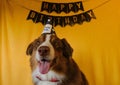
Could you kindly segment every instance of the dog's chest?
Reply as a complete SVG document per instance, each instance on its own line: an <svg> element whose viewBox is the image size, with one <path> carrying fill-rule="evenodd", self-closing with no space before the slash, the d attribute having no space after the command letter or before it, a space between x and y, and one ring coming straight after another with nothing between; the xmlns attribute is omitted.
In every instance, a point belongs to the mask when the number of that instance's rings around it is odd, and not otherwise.
<svg viewBox="0 0 120 85"><path fill-rule="evenodd" d="M34 70L32 74L33 82L37 84L35 85L59 85L57 84L61 83L64 78L64 76L60 74L55 73L55 72L50 70L47 74L40 74L39 70L37 67L36 70Z"/></svg>
<svg viewBox="0 0 120 85"><path fill-rule="evenodd" d="M44 81L40 81L36 84L39 85L59 85L57 84L59 83L55 82Z"/></svg>

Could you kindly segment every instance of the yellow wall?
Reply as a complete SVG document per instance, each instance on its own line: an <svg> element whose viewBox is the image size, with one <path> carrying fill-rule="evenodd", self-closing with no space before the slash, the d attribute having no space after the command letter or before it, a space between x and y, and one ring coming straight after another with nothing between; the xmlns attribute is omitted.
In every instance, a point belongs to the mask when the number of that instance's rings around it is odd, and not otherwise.
<svg viewBox="0 0 120 85"><path fill-rule="evenodd" d="M59 37L62 38L66 38L74 49L73 57L80 67L81 69L85 74L90 84L91 85L120 85L120 1L118 0L111 0L110 2L94 10L94 12L97 18L96 20L93 20L89 23L85 23L81 25L76 24L73 27L67 26L63 28L59 26L55 27L56 32ZM43 25L39 23L40 24L36 24L31 21L27 21L26 18L29 12L29 11L19 5L22 5L28 8L38 11L40 10L40 6L41 2L37 2L42 0L27 0L29 1L23 0L0 0L0 85L32 85L31 74L31 72L29 64L29 58L25 53L28 44L40 35L42 30L43 30ZM86 0L86 2L84 2L84 6L86 10L92 8L93 8L100 4L104 2L106 0ZM57 2L63 2L76 1L78 0L57 0ZM56 0L45 0L48 1L56 2ZM56 15L56 12L51 14ZM63 15L67 15L64 13L60 14ZM71 13L69 14L73 14L75 13Z"/></svg>

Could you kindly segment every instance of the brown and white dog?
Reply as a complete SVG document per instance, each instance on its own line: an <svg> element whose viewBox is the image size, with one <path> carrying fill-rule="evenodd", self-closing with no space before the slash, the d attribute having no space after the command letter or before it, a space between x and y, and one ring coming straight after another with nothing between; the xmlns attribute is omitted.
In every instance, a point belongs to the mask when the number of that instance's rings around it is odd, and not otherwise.
<svg viewBox="0 0 120 85"><path fill-rule="evenodd" d="M54 34L42 34L39 38L33 41L28 47L26 53L31 56L30 60L32 72L32 76L34 84L35 85L88 85L87 79L86 79L84 74L81 72L79 68L75 62L72 58L72 54L73 50L70 45L66 40L67 39L60 39Z"/></svg>

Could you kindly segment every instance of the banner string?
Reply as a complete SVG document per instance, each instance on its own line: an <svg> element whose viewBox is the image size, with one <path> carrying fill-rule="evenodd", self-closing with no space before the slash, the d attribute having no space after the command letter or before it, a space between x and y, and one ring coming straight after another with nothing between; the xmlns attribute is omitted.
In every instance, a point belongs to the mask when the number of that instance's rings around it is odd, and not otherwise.
<svg viewBox="0 0 120 85"><path fill-rule="evenodd" d="M110 1L112 0L108 0L104 2L93 8L90 10L94 10L104 5ZM17 3L15 4L23 8L29 10L33 10L31 9L30 9L20 4ZM37 0L37 1L42 2L42 1ZM90 1L88 0L83 0L86 1Z"/></svg>
<svg viewBox="0 0 120 85"><path fill-rule="evenodd" d="M55 2L51 2L46 0L30 0L33 1L38 2L42 2L55 3L74 3L72 2L57 2L59 1ZM76 2L80 1L84 2L91 1L89 0L77 0L79 1L74 1Z"/></svg>
<svg viewBox="0 0 120 85"><path fill-rule="evenodd" d="M93 8L92 10L94 10L106 4L110 1L112 0L108 0L104 2Z"/></svg>

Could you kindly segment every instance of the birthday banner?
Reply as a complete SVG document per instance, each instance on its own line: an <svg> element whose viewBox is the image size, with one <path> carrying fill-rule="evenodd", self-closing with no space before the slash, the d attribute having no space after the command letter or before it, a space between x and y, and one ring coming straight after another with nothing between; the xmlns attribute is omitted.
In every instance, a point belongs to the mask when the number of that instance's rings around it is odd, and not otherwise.
<svg viewBox="0 0 120 85"><path fill-rule="evenodd" d="M80 2L68 3L54 3L46 2L42 2L41 12L42 11L48 11L46 12L50 13L54 11L57 13L59 13L63 12L68 13L72 11L74 12L78 12L79 10L84 11L84 10L83 6L82 1L78 1Z"/></svg>
<svg viewBox="0 0 120 85"><path fill-rule="evenodd" d="M78 24L82 24L84 21L89 22L92 20L90 19L96 19L96 18L92 10L89 10L83 13L77 14L78 15L66 16L53 16L40 13L33 10L30 10L29 14L27 18L27 20L31 20L35 23L41 22L44 26L49 18L50 20L51 18L52 24L54 27L58 25L62 26L60 27L66 27L64 26L68 25L72 26L77 23Z"/></svg>

